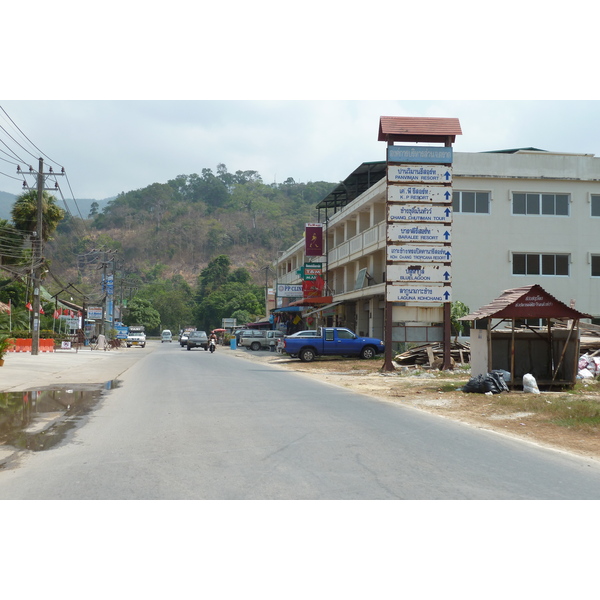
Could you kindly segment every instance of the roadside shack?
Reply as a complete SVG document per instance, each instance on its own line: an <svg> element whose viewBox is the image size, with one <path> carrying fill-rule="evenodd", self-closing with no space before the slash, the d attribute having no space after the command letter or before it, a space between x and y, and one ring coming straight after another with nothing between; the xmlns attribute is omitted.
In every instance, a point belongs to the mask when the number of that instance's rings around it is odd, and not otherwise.
<svg viewBox="0 0 600 600"><path fill-rule="evenodd" d="M494 370L504 370L511 374L509 388L522 385L523 375L529 373L533 375L540 386L571 386L575 384L578 368L580 332L579 319L592 317L580 312L558 300L537 284L507 290L491 303L460 319L473 322L470 337L471 359L471 376L484 375ZM539 324L532 325L532 321Z"/></svg>

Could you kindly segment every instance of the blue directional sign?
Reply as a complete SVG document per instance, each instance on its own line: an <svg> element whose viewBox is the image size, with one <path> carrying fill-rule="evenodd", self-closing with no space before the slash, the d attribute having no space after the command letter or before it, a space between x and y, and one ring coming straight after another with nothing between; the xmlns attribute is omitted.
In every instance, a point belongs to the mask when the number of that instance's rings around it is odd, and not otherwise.
<svg viewBox="0 0 600 600"><path fill-rule="evenodd" d="M389 146L387 150L387 162L409 163L448 164L452 163L453 159L453 149L450 147L411 146Z"/></svg>

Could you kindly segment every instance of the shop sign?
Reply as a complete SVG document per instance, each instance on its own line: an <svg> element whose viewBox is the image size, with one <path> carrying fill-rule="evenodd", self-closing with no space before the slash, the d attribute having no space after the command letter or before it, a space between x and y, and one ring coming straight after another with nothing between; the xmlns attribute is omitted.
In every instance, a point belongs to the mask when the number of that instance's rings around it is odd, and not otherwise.
<svg viewBox="0 0 600 600"><path fill-rule="evenodd" d="M317 279L317 277L322 277L322 262L315 263L304 263L303 272L303 279L306 281L313 281Z"/></svg>
<svg viewBox="0 0 600 600"><path fill-rule="evenodd" d="M283 297L288 298L303 298L303 293L302 284L293 284L295 285L287 284L277 284L277 295L279 299Z"/></svg>

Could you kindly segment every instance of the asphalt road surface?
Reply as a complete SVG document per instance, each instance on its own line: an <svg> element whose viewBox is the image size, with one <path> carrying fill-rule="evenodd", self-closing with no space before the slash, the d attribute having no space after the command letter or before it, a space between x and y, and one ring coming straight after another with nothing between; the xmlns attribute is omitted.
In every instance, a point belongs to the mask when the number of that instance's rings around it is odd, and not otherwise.
<svg viewBox="0 0 600 600"><path fill-rule="evenodd" d="M161 345L120 375L120 385L105 394L97 406L62 443L46 451L24 453L0 473L0 499L504 499L600 499L600 468L595 462L547 449L315 381L300 374L234 357L223 347L213 355L202 350L187 351L176 344Z"/></svg>

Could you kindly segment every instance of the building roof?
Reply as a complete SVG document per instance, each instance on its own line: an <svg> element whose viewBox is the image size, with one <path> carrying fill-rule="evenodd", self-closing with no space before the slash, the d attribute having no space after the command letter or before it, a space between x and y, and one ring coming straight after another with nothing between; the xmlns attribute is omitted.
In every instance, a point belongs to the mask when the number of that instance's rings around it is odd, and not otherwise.
<svg viewBox="0 0 600 600"><path fill-rule="evenodd" d="M418 142L432 142L439 143L454 142L456 135L461 135L462 132L459 120L455 118L413 117L396 117L382 116L380 119L378 140L389 142L399 141Z"/></svg>
<svg viewBox="0 0 600 600"><path fill-rule="evenodd" d="M506 290L497 298L489 304L460 319L462 321L470 321L491 318L499 319L558 318L572 319L591 318L591 316L580 312L566 305L547 292L539 285L535 284Z"/></svg>
<svg viewBox="0 0 600 600"><path fill-rule="evenodd" d="M506 149L500 150L485 151L482 153L495 153L514 154L520 152L549 152L542 149L531 147L527 147L525 148Z"/></svg>
<svg viewBox="0 0 600 600"><path fill-rule="evenodd" d="M341 182L326 196L316 206L317 209L333 209L334 212L343 207L366 191L380 180L386 176L386 171L387 165L386 161L364 162Z"/></svg>

